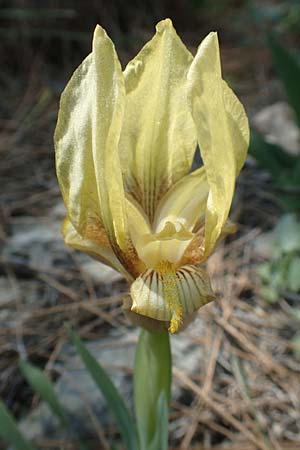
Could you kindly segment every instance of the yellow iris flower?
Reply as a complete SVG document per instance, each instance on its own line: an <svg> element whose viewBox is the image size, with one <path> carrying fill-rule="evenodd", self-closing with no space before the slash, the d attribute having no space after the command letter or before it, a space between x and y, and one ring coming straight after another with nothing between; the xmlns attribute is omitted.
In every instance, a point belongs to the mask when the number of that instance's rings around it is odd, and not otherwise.
<svg viewBox="0 0 300 450"><path fill-rule="evenodd" d="M131 284L130 310L134 313L167 324L171 333L178 331L183 319L214 298L207 275L199 266L208 258L220 237L228 232L228 216L234 192L235 180L245 160L249 141L248 121L243 107L233 92L222 78L217 33L210 33L202 42L194 58L176 34L170 19L158 23L155 35L129 63L123 72L113 44L103 28L97 26L94 33L92 51L74 73L62 95L55 138L57 174L68 215L63 224L63 235L67 244L86 253L123 273ZM191 167L198 142L204 166L192 172Z"/></svg>

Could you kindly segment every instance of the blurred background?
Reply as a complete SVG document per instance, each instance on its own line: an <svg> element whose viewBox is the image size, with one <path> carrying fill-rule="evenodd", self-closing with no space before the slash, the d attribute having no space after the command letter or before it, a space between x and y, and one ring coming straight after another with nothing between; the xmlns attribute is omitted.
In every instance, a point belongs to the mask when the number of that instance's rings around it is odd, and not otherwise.
<svg viewBox="0 0 300 450"><path fill-rule="evenodd" d="M93 29L97 23L104 27L114 42L124 67L154 33L155 23L170 16L179 35L193 53L208 31L218 31L224 76L245 105L251 124L250 155L239 179L231 217L239 226L237 234L226 241L209 260L208 268L218 300L200 311L196 321L184 332L172 338L174 365L174 387L170 431L170 449L300 449L300 142L300 1L202 0L110 0L12 0L0 2L0 94L0 396L28 438L32 439L38 449L78 449L78 444L29 385L19 368L19 357L26 358L49 376L74 428L92 449L120 448L118 432L103 400L82 367L63 326L65 322L71 323L94 354L107 369L130 404L132 365L137 333L122 313L122 294L128 290L125 281L114 271L64 246L60 232L64 210L55 174L53 138L60 94L73 71L90 51ZM0 450L7 447L0 441Z"/></svg>

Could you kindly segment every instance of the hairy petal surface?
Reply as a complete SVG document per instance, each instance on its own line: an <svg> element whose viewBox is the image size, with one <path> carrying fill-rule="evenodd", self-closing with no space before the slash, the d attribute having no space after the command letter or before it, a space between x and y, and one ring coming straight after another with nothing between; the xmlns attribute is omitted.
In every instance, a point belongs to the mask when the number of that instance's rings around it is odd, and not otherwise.
<svg viewBox="0 0 300 450"><path fill-rule="evenodd" d="M210 254L216 243L228 216L233 196L236 176L244 163L248 146L249 135L247 118L242 106L231 90L222 79L218 40L216 33L211 33L203 40L188 73L189 85L189 97L192 113L197 130L198 139L206 173L209 190L206 212L205 229L205 239L204 250L206 256Z"/></svg>
<svg viewBox="0 0 300 450"><path fill-rule="evenodd" d="M170 20L166 19L157 24L157 31L153 39L146 44L140 52L127 66L124 72L126 91L126 111L120 146L120 152L127 190L141 205L152 223L156 206L163 193L175 182L189 171L192 161L196 145L196 130L187 104L186 87L186 75L193 58L176 33Z"/></svg>

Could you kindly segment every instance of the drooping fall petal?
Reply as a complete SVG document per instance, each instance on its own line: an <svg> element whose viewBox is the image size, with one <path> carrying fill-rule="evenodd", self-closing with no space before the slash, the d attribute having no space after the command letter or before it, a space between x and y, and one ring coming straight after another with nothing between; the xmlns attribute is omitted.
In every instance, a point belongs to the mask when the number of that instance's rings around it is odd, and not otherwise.
<svg viewBox="0 0 300 450"><path fill-rule="evenodd" d="M169 265L165 263L163 267L159 270L148 269L132 283L130 291L133 303L131 309L134 312L161 321L170 321L170 332L176 332L182 323L182 317L192 313L207 303L215 298L210 286L209 280L204 271L199 268L190 265L182 267L176 271Z"/></svg>
<svg viewBox="0 0 300 450"><path fill-rule="evenodd" d="M67 217L63 222L62 233L66 244L75 249L85 252L93 258L106 264L112 267L116 270L123 274L129 281L131 278L119 261L110 246L107 244L106 239L101 240L101 232L95 228L93 231L91 228L90 232L83 237L79 234Z"/></svg>
<svg viewBox="0 0 300 450"><path fill-rule="evenodd" d="M236 176L245 160L248 143L248 121L242 106L222 78L217 33L210 33L202 42L188 73L189 85L189 98L193 117L197 128L198 140L209 186L209 194L207 204L205 223L205 255L208 256L212 251L221 233L228 216L233 196Z"/></svg>
<svg viewBox="0 0 300 450"><path fill-rule="evenodd" d="M152 223L156 206L161 196L172 184L189 171L192 161L196 145L196 131L186 99L186 76L193 57L186 48L176 33L170 20L166 19L157 25L157 32L153 38L127 66L124 72L126 91L126 109L120 145L120 151L127 189L141 205Z"/></svg>

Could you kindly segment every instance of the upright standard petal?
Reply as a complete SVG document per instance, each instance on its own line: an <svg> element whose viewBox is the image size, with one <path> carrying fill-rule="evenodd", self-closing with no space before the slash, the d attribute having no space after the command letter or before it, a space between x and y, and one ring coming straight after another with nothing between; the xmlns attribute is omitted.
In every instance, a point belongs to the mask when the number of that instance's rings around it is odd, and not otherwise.
<svg viewBox="0 0 300 450"><path fill-rule="evenodd" d="M54 138L56 158L56 169L57 175L67 212L70 220L76 229L82 232L85 227L90 212L101 218L100 204L97 192L95 171L92 148L92 120L93 98L91 90L92 55L90 54L82 63L74 73L61 96L59 113Z"/></svg>
<svg viewBox="0 0 300 450"><path fill-rule="evenodd" d="M204 167L201 168L185 176L175 183L163 197L160 202L156 211L153 227L155 232L160 232L164 227L167 222L179 223L189 231L193 231L195 226L203 219L205 212L206 205L209 187L207 181Z"/></svg>
<svg viewBox="0 0 300 450"><path fill-rule="evenodd" d="M126 91L126 111L120 146L120 153L127 189L141 205L152 223L156 206L163 193L175 182L190 170L196 146L196 130L187 104L186 87L186 76L192 60L192 56L186 48L176 33L170 20L166 19L157 24L157 32L151 41L146 44L140 52L127 66L124 72Z"/></svg>
<svg viewBox="0 0 300 450"><path fill-rule="evenodd" d="M62 95L58 123L55 135L57 169L58 177L64 197L70 221L83 237L85 225L90 213L97 215L105 227L110 243L119 259L124 263L125 253L133 257L134 252L129 236L126 213L126 203L119 156L118 147L124 113L125 99L125 93L124 80L120 64L112 42L101 27L97 26L94 35L92 52L77 70Z"/></svg>
<svg viewBox="0 0 300 450"><path fill-rule="evenodd" d="M189 84L189 98L193 117L197 130L199 144L209 186L209 193L206 210L205 233L205 256L209 255L218 239L226 222L229 212L233 196L236 176L245 160L249 137L247 117L242 106L222 78L217 33L210 33L201 44L188 74Z"/></svg>
<svg viewBox="0 0 300 450"><path fill-rule="evenodd" d="M112 42L101 27L97 26L95 30L93 42L93 89L94 103L92 119L93 133L93 151L97 186L101 207L102 219L112 244L116 243L123 251L127 250L128 242L128 228L126 214L126 203L118 149L121 130L124 116L125 96L124 80L119 61Z"/></svg>

